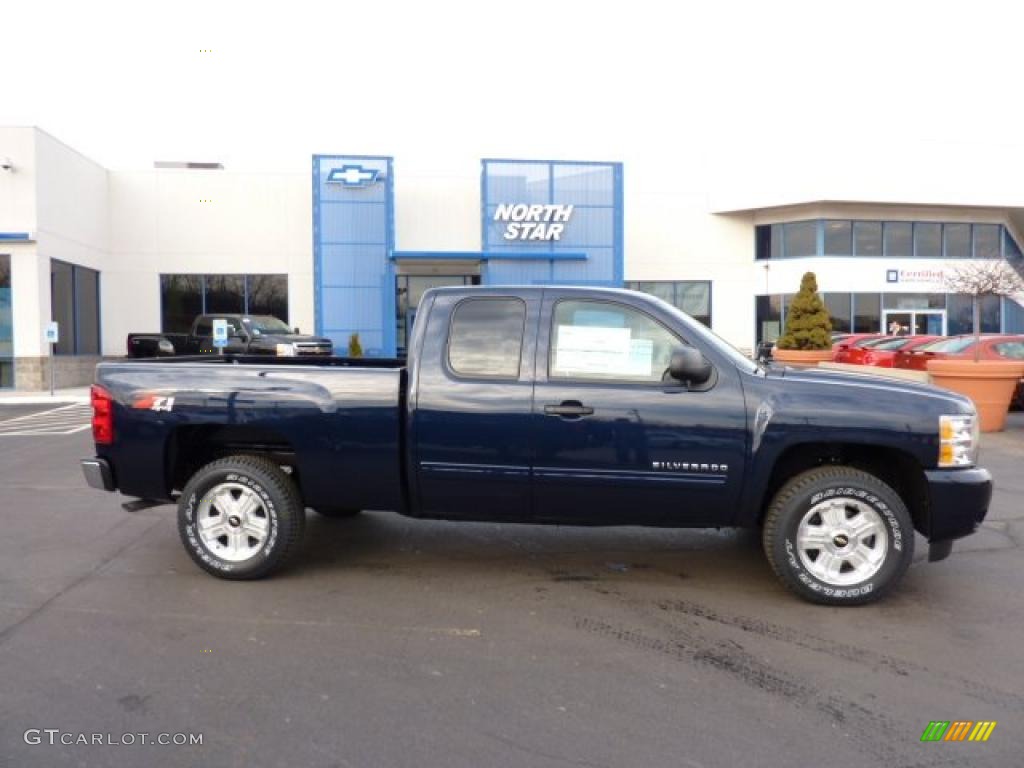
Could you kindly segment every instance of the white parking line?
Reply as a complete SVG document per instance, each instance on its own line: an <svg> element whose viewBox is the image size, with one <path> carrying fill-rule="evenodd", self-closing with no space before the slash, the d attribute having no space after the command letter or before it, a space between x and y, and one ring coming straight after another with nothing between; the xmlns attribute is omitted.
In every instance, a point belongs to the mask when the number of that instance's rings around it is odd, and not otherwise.
<svg viewBox="0 0 1024 768"><path fill-rule="evenodd" d="M70 404L53 409L12 418L0 422L0 436L70 435L90 428L91 406L81 404Z"/></svg>

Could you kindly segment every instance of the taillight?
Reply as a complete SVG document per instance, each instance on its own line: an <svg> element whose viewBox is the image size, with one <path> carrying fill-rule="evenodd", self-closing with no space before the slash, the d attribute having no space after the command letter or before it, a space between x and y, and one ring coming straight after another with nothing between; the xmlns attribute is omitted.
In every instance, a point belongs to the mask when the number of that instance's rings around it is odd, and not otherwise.
<svg viewBox="0 0 1024 768"><path fill-rule="evenodd" d="M91 404L93 409L92 428L94 442L98 444L111 444L114 439L113 408L113 398L107 390L94 384L91 388Z"/></svg>

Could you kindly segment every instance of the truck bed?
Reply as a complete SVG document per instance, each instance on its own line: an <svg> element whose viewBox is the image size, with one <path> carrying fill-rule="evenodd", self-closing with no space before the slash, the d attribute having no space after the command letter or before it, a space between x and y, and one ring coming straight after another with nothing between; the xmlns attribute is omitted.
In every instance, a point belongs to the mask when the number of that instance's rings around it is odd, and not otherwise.
<svg viewBox="0 0 1024 768"><path fill-rule="evenodd" d="M403 360L326 358L320 359L227 355L131 360L104 363L97 367L96 382L114 396L114 421L118 445L117 486L125 495L165 500L182 487L190 472L220 452L229 452L246 445L281 454L302 478L301 488L306 506L405 508L401 463L403 418ZM153 467L164 467L163 473L153 473Z"/></svg>

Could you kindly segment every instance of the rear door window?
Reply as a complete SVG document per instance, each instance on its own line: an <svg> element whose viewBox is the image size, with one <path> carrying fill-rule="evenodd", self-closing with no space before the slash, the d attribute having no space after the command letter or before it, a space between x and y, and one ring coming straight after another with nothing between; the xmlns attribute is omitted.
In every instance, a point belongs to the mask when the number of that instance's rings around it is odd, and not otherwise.
<svg viewBox="0 0 1024 768"><path fill-rule="evenodd" d="M451 324L448 349L448 364L452 372L459 377L515 380L519 378L526 311L526 304L518 298L488 298L465 299L456 307Z"/></svg>

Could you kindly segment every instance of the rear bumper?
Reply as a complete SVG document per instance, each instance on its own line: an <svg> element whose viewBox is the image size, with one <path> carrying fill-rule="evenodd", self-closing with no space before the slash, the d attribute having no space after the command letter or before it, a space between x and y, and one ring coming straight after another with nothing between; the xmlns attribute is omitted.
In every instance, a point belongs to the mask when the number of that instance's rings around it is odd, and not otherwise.
<svg viewBox="0 0 1024 768"><path fill-rule="evenodd" d="M941 560L949 554L952 540L972 534L986 516L991 498L993 485L990 473L986 469L974 468L970 469L925 470L929 499L929 515L927 537L931 545L929 560Z"/></svg>
<svg viewBox="0 0 1024 768"><path fill-rule="evenodd" d="M95 458L81 459L80 464L87 483L90 487L107 491L114 491L116 487L114 483L113 474L109 463L103 458Z"/></svg>

